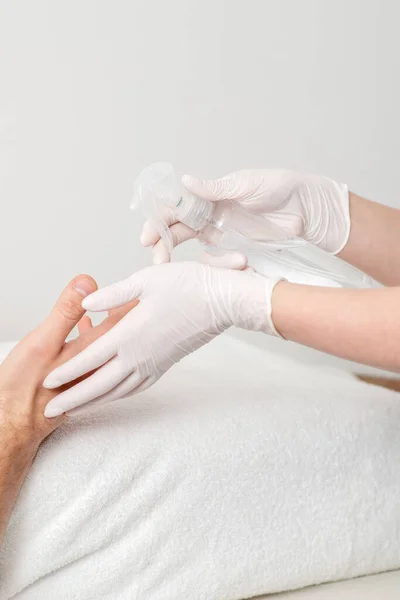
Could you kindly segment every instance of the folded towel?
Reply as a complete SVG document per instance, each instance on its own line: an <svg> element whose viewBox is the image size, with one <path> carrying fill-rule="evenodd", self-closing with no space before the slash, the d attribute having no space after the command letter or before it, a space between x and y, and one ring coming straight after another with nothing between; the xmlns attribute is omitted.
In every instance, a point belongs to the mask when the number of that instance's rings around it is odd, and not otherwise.
<svg viewBox="0 0 400 600"><path fill-rule="evenodd" d="M17 502L0 555L0 599L80 600L106 598L118 600L235 600L400 567L400 405L397 393L371 386L338 371L308 368L224 336L176 366L152 388L141 395L109 405L81 419L71 419L43 445Z"/></svg>

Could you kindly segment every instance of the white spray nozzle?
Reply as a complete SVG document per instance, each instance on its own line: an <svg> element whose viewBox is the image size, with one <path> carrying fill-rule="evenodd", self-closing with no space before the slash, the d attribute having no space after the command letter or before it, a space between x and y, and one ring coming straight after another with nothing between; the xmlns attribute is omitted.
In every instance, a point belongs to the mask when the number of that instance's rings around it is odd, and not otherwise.
<svg viewBox="0 0 400 600"><path fill-rule="evenodd" d="M131 209L140 210L145 219L151 221L153 225L164 242L169 252L172 253L173 245L171 234L165 218L165 207L175 208L178 203L181 196L179 187L172 167L169 163L159 162L149 166L142 171L135 182L133 198L131 204Z"/></svg>

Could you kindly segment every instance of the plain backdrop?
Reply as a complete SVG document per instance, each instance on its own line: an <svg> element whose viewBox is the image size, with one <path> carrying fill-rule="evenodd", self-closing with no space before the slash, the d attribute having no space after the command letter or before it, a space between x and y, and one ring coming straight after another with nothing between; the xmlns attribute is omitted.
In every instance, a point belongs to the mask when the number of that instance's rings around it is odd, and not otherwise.
<svg viewBox="0 0 400 600"><path fill-rule="evenodd" d="M129 211L134 180L140 169L158 159L172 161L178 173L190 172L211 178L242 167L281 166L323 173L346 183L356 192L400 208L399 75L400 71L399 4L397 0L73 0L0 0L0 259L1 263L0 340L16 339L39 322L69 279L81 272L91 273L102 285L126 276L148 263L151 257L139 246L140 216ZM304 360L326 360L314 353L274 341L277 351L296 352ZM178 257L193 256L191 248L183 248ZM249 337L256 343L271 343L257 336Z"/></svg>

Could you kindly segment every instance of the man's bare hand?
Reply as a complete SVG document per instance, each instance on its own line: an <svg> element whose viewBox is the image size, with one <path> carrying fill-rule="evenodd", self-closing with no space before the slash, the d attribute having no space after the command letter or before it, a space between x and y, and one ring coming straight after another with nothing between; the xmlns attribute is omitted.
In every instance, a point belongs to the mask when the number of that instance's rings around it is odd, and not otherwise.
<svg viewBox="0 0 400 600"><path fill-rule="evenodd" d="M81 304L83 298L97 289L97 283L89 276L82 275L75 278L65 289L47 319L19 343L9 355L0 367L0 543L4 535L11 512L20 488L31 466L40 443L62 423L65 415L50 420L44 416L44 407L60 390L49 391L43 388L42 383L47 374L57 366L73 357L115 325L137 302L133 302L112 312L99 326L93 328L89 317L85 317ZM67 343L66 338L78 323L79 337Z"/></svg>
<svg viewBox="0 0 400 600"><path fill-rule="evenodd" d="M50 314L43 323L25 337L14 349L0 367L0 433L3 440L7 438L10 445L28 445L34 449L63 422L64 416L52 419L44 418L44 409L47 403L62 390L49 391L42 387L42 382L48 373L77 354L114 326L137 302L135 301L117 310L111 311L109 315L100 325L93 327L89 318L85 316L81 304L84 297L97 289L97 283L86 274L77 277L66 287ZM78 323L79 337L66 343L66 338Z"/></svg>

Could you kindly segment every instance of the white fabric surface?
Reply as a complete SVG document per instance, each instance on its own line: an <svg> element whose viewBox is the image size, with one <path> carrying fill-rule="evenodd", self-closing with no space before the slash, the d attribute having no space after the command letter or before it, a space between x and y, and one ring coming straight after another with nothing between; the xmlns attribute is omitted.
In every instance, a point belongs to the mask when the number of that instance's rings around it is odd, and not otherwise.
<svg viewBox="0 0 400 600"><path fill-rule="evenodd" d="M225 336L186 359L146 393L102 409L95 415L68 423L43 446L17 503L0 557L1 600L13 599L85 600L95 598L154 600L236 600L400 567L400 404L396 393L363 384L340 372L309 368L251 347Z"/></svg>
<svg viewBox="0 0 400 600"><path fill-rule="evenodd" d="M305 588L301 590L281 594L258 597L257 600L398 600L400 593L400 571L399 570L333 583L326 584Z"/></svg>

